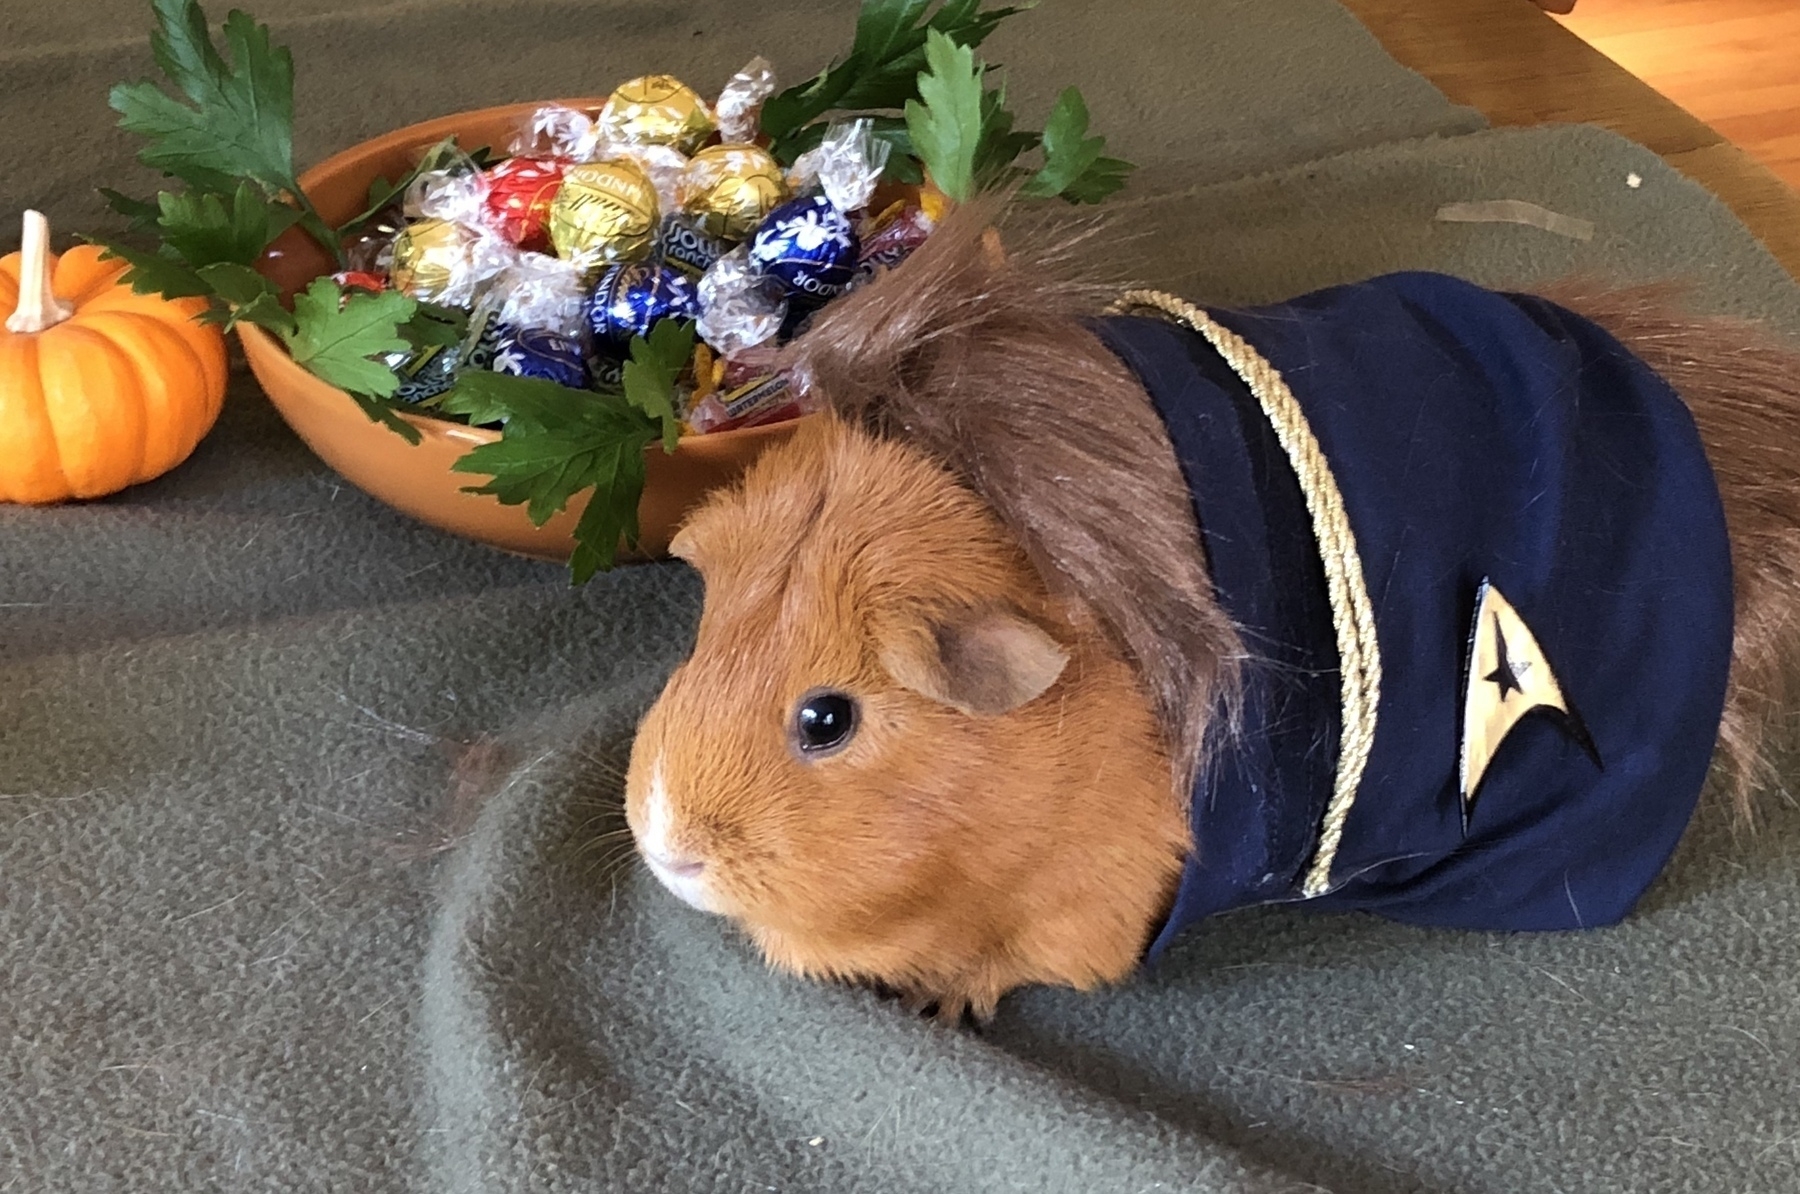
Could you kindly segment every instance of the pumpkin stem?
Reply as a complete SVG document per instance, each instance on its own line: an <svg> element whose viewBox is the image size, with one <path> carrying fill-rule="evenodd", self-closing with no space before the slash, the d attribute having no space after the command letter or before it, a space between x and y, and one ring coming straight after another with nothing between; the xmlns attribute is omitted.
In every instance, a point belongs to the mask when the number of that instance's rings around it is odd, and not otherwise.
<svg viewBox="0 0 1800 1194"><path fill-rule="evenodd" d="M23 231L19 297L15 312L8 318L5 325L8 331L23 334L39 333L71 317L75 311L72 306L59 300L54 293L51 283L48 222L41 213L28 209L23 215Z"/></svg>

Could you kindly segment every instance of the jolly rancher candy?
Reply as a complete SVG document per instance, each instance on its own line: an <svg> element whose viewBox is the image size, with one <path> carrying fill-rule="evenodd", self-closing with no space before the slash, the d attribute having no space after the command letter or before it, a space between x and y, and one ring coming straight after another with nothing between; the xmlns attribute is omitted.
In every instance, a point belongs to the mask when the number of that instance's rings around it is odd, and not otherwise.
<svg viewBox="0 0 1800 1194"><path fill-rule="evenodd" d="M716 129L713 116L697 93L669 75L650 75L628 81L615 89L600 112L596 123L602 136L609 140L642 144L670 145L684 153L692 154Z"/></svg>
<svg viewBox="0 0 1800 1194"><path fill-rule="evenodd" d="M787 373L777 373L745 384L727 393L711 393L697 402L687 416L687 423L699 434L750 427L786 420L809 412L810 406Z"/></svg>
<svg viewBox="0 0 1800 1194"><path fill-rule="evenodd" d="M628 159L580 164L569 169L552 204L548 222L549 235L558 256L578 263L585 269L622 262L640 260L650 253L659 224L658 196L650 180L638 165Z"/></svg>
<svg viewBox="0 0 1800 1194"><path fill-rule="evenodd" d="M663 220L656 242L654 257L663 263L682 272L697 282L713 264L728 251L729 247L725 242L704 232L683 216L669 216Z"/></svg>
<svg viewBox="0 0 1800 1194"><path fill-rule="evenodd" d="M633 263L614 266L605 273L594 287L587 309L589 329L597 346L609 344L623 350L633 336L646 336L651 326L662 319L693 319L699 315L694 283L685 275L669 266L658 263Z"/></svg>

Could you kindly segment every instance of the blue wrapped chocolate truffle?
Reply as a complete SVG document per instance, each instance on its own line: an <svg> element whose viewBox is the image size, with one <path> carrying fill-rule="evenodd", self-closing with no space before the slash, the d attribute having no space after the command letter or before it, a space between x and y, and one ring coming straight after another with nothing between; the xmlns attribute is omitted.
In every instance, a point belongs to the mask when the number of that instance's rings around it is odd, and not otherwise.
<svg viewBox="0 0 1800 1194"><path fill-rule="evenodd" d="M632 263L613 266L604 273L594 287L587 304L586 317L596 344L628 345L632 337L647 335L651 326L662 319L695 319L699 313L694 281L678 269L659 263Z"/></svg>
<svg viewBox="0 0 1800 1194"><path fill-rule="evenodd" d="M820 304L844 292L854 276L859 252L858 238L847 214L822 193L787 202L773 210L756 232L749 251L752 264L802 302Z"/></svg>
<svg viewBox="0 0 1800 1194"><path fill-rule="evenodd" d="M543 379L575 389L586 389L589 384L589 375L580 344L572 338L545 329L520 329L506 332L501 337L490 367L497 373Z"/></svg>

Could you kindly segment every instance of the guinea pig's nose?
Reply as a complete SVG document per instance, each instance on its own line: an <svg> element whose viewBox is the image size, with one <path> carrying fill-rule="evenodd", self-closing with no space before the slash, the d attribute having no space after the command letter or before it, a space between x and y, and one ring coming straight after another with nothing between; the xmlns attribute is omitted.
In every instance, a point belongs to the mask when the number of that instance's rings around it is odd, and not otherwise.
<svg viewBox="0 0 1800 1194"><path fill-rule="evenodd" d="M702 861L668 855L657 852L646 852L647 858L657 867L678 878L689 879L697 877L705 868Z"/></svg>

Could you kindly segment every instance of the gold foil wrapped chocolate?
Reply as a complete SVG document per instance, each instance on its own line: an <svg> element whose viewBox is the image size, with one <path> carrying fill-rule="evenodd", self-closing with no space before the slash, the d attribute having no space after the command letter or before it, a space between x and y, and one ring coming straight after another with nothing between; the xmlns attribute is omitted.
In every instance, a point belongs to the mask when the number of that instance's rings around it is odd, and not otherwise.
<svg viewBox="0 0 1800 1194"><path fill-rule="evenodd" d="M606 139L633 143L670 145L690 155L716 130L713 115L698 94L670 75L650 75L627 81L613 92L600 113L597 122L601 133Z"/></svg>
<svg viewBox="0 0 1800 1194"><path fill-rule="evenodd" d="M558 256L591 270L606 265L643 259L650 253L659 224L659 207L655 188L643 170L629 159L581 164L569 169L551 207L548 222L550 239Z"/></svg>
<svg viewBox="0 0 1800 1194"><path fill-rule="evenodd" d="M767 151L751 144L717 145L697 152L690 162L682 186L682 207L695 224L710 235L736 241L748 238L762 222L763 218L789 196L781 166Z"/></svg>
<svg viewBox="0 0 1800 1194"><path fill-rule="evenodd" d="M464 284L471 267L471 256L475 235L463 225L441 219L429 218L407 225L394 239L390 278L394 287L414 298L429 301L439 301Z"/></svg>

